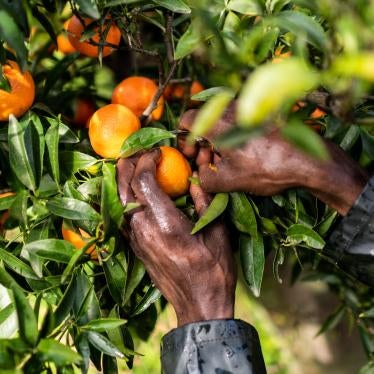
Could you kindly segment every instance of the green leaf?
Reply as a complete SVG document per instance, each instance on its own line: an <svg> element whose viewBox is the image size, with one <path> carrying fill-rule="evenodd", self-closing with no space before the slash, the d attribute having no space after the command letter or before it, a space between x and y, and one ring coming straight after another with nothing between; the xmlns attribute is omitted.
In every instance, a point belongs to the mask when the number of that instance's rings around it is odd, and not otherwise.
<svg viewBox="0 0 374 374"><path fill-rule="evenodd" d="M153 0L154 3L163 7L176 13L189 14L191 13L191 9L184 1L180 0Z"/></svg>
<svg viewBox="0 0 374 374"><path fill-rule="evenodd" d="M4 249L0 247L0 260L4 261L5 265L18 274L26 278L37 279L39 279L32 269L27 264L11 253Z"/></svg>
<svg viewBox="0 0 374 374"><path fill-rule="evenodd" d="M6 41L15 51L20 62L22 69L26 68L27 58L27 51L24 40L24 36L15 21L13 17L4 9L0 9L0 39Z"/></svg>
<svg viewBox="0 0 374 374"><path fill-rule="evenodd" d="M341 305L337 310L328 317L322 325L316 336L318 336L325 332L334 328L341 321L344 316L346 311L344 305Z"/></svg>
<svg viewBox="0 0 374 374"><path fill-rule="evenodd" d="M47 120L51 125L54 123L58 122L59 126L59 137L60 143L69 144L75 144L80 142L80 140L69 127L58 120L50 117L45 117Z"/></svg>
<svg viewBox="0 0 374 374"><path fill-rule="evenodd" d="M125 158L129 157L142 150L148 150L152 148L156 144L163 140L168 139L175 138L175 135L168 131L157 128L147 127L139 130L129 136L124 142L121 148L121 152L120 157Z"/></svg>
<svg viewBox="0 0 374 374"><path fill-rule="evenodd" d="M57 44L57 38L53 26L50 21L43 13L39 11L38 7L36 5L31 7L32 14L35 19L38 20L45 30L49 35L53 41L56 46Z"/></svg>
<svg viewBox="0 0 374 374"><path fill-rule="evenodd" d="M37 349L41 360L49 362L54 362L58 368L60 367L75 363L76 364L80 363L82 359L80 355L65 345L60 343L53 339L42 339L38 345Z"/></svg>
<svg viewBox="0 0 374 374"><path fill-rule="evenodd" d="M56 183L59 184L60 177L59 166L59 124L56 120L50 127L47 131L45 135L45 139L49 157L49 165L52 172L53 177Z"/></svg>
<svg viewBox="0 0 374 374"><path fill-rule="evenodd" d="M265 260L264 251L264 246L263 239L262 235L258 232L257 237L251 237L247 235L243 234L240 235L239 244L241 265L245 281L252 291L255 296L259 298L260 293L264 269Z"/></svg>
<svg viewBox="0 0 374 374"><path fill-rule="evenodd" d="M199 32L196 23L192 22L184 34L180 38L177 44L175 51L174 57L177 61L192 53L199 45L202 39Z"/></svg>
<svg viewBox="0 0 374 374"><path fill-rule="evenodd" d="M98 9L95 1L91 0L76 0L76 2L79 6L80 7L80 11L88 16L93 19L99 19L100 17L100 13Z"/></svg>
<svg viewBox="0 0 374 374"><path fill-rule="evenodd" d="M262 10L260 6L257 1L258 0L232 0L228 3L227 8L233 11L243 14L251 16L257 15L261 15L262 14Z"/></svg>
<svg viewBox="0 0 374 374"><path fill-rule="evenodd" d="M255 212L245 193L241 192L234 192L230 194L230 213L231 219L237 229L242 232L250 235L255 238L257 237L257 223L256 219Z"/></svg>
<svg viewBox="0 0 374 374"><path fill-rule="evenodd" d="M338 56L333 63L331 67L331 72L334 74L349 77L362 79L370 82L374 82L374 52L363 52L359 54L347 54Z"/></svg>
<svg viewBox="0 0 374 374"><path fill-rule="evenodd" d="M130 4L143 2L146 0L111 0L106 3L105 7L109 7L119 5L126 4Z"/></svg>
<svg viewBox="0 0 374 374"><path fill-rule="evenodd" d="M79 170L86 169L94 165L97 161L97 159L87 154L76 151L63 151L59 153L60 161L62 172L65 176L69 178Z"/></svg>
<svg viewBox="0 0 374 374"><path fill-rule="evenodd" d="M226 193L219 193L215 195L215 196L209 206L201 217L199 218L191 232L192 235L199 231L213 221L222 214L225 210L227 206L229 199L229 195Z"/></svg>
<svg viewBox="0 0 374 374"><path fill-rule="evenodd" d="M76 220L85 220L99 222L101 219L100 215L87 203L76 199L63 197L57 197L50 199L47 203L47 207L52 213L56 215L67 219Z"/></svg>
<svg viewBox="0 0 374 374"><path fill-rule="evenodd" d="M75 296L77 294L76 289L77 280L76 279L76 274L73 274L67 287L55 310L55 327L59 326L67 317L69 314L72 308Z"/></svg>
<svg viewBox="0 0 374 374"><path fill-rule="evenodd" d="M121 262L117 257L112 256L102 264L106 280L107 285L110 293L112 297L117 304L122 305L122 295L124 291L124 287L126 283L126 276L127 274Z"/></svg>
<svg viewBox="0 0 374 374"><path fill-rule="evenodd" d="M286 232L287 238L287 243L292 245L296 245L302 243L306 244L310 247L317 249L321 249L325 246L325 242L319 234L312 229L308 227L301 224L294 224L288 228Z"/></svg>
<svg viewBox="0 0 374 374"><path fill-rule="evenodd" d="M234 93L229 90L220 92L207 101L198 112L196 117L192 126L191 132L188 137L190 139L203 136L213 127L221 117L228 105L234 97Z"/></svg>
<svg viewBox="0 0 374 374"><path fill-rule="evenodd" d="M83 300L80 308L75 314L78 326L86 325L90 320L97 319L101 317L99 301L98 301L95 290L93 285L90 285L88 280L86 276L83 276L83 285L86 287L90 287L85 297L79 296L78 303L79 304L83 298Z"/></svg>
<svg viewBox="0 0 374 374"><path fill-rule="evenodd" d="M126 323L127 321L123 319L115 318L101 318L89 321L86 325L80 327L83 329L99 332L104 332L107 330L113 329L118 327Z"/></svg>
<svg viewBox="0 0 374 374"><path fill-rule="evenodd" d="M281 132L283 137L293 144L301 150L310 155L318 159L326 161L330 159L330 156L323 140L315 131L308 126L298 121L294 120L286 126L282 128Z"/></svg>
<svg viewBox="0 0 374 374"><path fill-rule="evenodd" d="M89 240L85 246L80 249L77 249L74 254L71 258L63 273L61 280L63 283L67 278L73 271L75 267L78 262L85 254L88 249L89 248L95 243L97 239L93 238L94 239Z"/></svg>
<svg viewBox="0 0 374 374"><path fill-rule="evenodd" d="M45 82L44 87L43 95L46 96L53 87L55 84L67 70L69 66L75 62L75 60L81 55L78 53L74 53L66 56L55 65L52 69L48 71L48 74Z"/></svg>
<svg viewBox="0 0 374 374"><path fill-rule="evenodd" d="M367 310L359 315L360 318L374 318L374 307L372 308L368 310Z"/></svg>
<svg viewBox="0 0 374 374"><path fill-rule="evenodd" d="M22 338L32 347L36 345L38 337L38 328L35 314L24 294L22 291L15 287L12 288L13 292L17 315L19 328L19 333Z"/></svg>
<svg viewBox="0 0 374 374"><path fill-rule="evenodd" d="M115 234L122 224L124 209L120 200L117 188L116 177L116 169L114 165L108 163L104 163L102 169L103 175L101 195L101 214L103 218L104 228L105 237L109 237L111 234Z"/></svg>
<svg viewBox="0 0 374 374"><path fill-rule="evenodd" d="M75 254L76 250L74 245L64 240L58 239L45 239L31 242L27 244L23 247L23 250L35 255L44 259L51 260L57 262L68 263L73 255Z"/></svg>
<svg viewBox="0 0 374 374"><path fill-rule="evenodd" d="M319 83L318 75L313 69L309 67L300 59L291 57L277 64L268 63L257 68L244 85L238 100L238 112L237 114L240 125L247 127L258 125L283 108L285 104L293 102L304 95L315 87Z"/></svg>
<svg viewBox="0 0 374 374"><path fill-rule="evenodd" d="M109 356L121 358L125 358L125 356L111 341L101 334L98 333L93 331L89 331L87 335L89 340L92 345L105 354L109 355Z"/></svg>
<svg viewBox="0 0 374 374"><path fill-rule="evenodd" d="M200 101L206 101L211 98L215 96L223 91L225 92L229 91L229 88L222 86L218 86L220 87L212 87L208 89L201 91L191 97L191 100Z"/></svg>
<svg viewBox="0 0 374 374"><path fill-rule="evenodd" d="M13 171L20 181L30 190L35 191L37 186L36 181L35 170L32 165L33 161L33 149L32 140L30 137L30 132L25 131L33 124L30 122L23 121L19 122L13 115L10 115L8 132L9 154L10 165Z"/></svg>
<svg viewBox="0 0 374 374"><path fill-rule="evenodd" d="M17 220L22 228L26 228L28 225L28 221L27 212L29 195L27 190L22 190L17 193L16 197L11 206L9 210L10 214L10 218L11 217Z"/></svg>
<svg viewBox="0 0 374 374"><path fill-rule="evenodd" d="M132 266L129 266L127 270L127 275L124 295L123 297L122 304L120 305L125 305L130 298L133 293L135 289L139 284L143 278L145 273L145 268L142 262L136 257L134 257L133 260Z"/></svg>
<svg viewBox="0 0 374 374"><path fill-rule="evenodd" d="M283 11L277 14L274 20L276 25L291 32L296 35L299 39L304 37L315 47L321 49L325 48L327 44L327 37L321 25L313 18L303 13L296 11Z"/></svg>
<svg viewBox="0 0 374 374"><path fill-rule="evenodd" d="M16 197L14 194L13 196L9 196L1 197L0 200L0 211L7 210L10 208L14 201L15 201Z"/></svg>
<svg viewBox="0 0 374 374"><path fill-rule="evenodd" d="M372 374L374 371L374 361L369 361L366 365L361 368L358 374Z"/></svg>
<svg viewBox="0 0 374 374"><path fill-rule="evenodd" d="M143 297L140 301L136 306L131 315L134 316L138 315L145 311L145 310L162 296L161 292L155 287L151 286Z"/></svg>

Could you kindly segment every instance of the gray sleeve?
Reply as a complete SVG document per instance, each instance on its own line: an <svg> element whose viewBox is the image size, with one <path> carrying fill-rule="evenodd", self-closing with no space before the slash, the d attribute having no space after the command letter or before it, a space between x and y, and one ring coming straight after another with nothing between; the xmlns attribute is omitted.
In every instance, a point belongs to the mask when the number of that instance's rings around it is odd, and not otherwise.
<svg viewBox="0 0 374 374"><path fill-rule="evenodd" d="M352 208L348 213L341 221L332 233L328 240L324 250L335 262L340 268L369 286L374 287L374 177L372 177L367 184Z"/></svg>
<svg viewBox="0 0 374 374"><path fill-rule="evenodd" d="M256 330L252 326L241 320L213 320L188 324L173 330L164 336L161 346L161 352L162 374L198 374L202 373L217 374L266 374L265 365L263 359L258 335Z"/></svg>

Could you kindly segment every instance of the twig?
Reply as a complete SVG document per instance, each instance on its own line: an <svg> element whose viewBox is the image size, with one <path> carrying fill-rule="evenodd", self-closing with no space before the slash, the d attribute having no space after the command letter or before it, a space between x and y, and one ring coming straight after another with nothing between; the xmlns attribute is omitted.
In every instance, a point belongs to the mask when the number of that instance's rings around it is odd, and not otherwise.
<svg viewBox="0 0 374 374"><path fill-rule="evenodd" d="M148 106L144 111L140 119L142 123L145 123L146 121L153 111L153 110L157 108L158 102L158 101L162 95L165 88L169 82L172 77L179 62L177 61L173 61L173 62L166 78L163 82L159 87L151 102Z"/></svg>
<svg viewBox="0 0 374 374"><path fill-rule="evenodd" d="M174 62L174 53L173 32L173 15L172 11L167 13L166 24L166 28L164 36L164 40L166 49L167 58L170 65Z"/></svg>

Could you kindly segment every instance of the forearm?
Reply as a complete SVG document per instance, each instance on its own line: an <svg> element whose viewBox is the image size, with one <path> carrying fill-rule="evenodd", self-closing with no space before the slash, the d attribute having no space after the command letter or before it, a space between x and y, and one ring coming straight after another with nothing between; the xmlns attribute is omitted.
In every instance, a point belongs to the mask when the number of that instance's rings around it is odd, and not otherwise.
<svg viewBox="0 0 374 374"><path fill-rule="evenodd" d="M329 142L326 142L329 150L331 159L327 162L323 162L316 160L311 160L305 171L303 180L304 186L311 191L311 193L344 216L346 215L362 192L369 178L367 172L363 169L337 146Z"/></svg>

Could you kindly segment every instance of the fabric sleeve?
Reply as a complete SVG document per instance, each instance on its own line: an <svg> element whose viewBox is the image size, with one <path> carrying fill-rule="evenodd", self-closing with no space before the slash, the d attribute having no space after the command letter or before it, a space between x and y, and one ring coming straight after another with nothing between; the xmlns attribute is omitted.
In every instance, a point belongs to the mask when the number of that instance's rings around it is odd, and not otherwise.
<svg viewBox="0 0 374 374"><path fill-rule="evenodd" d="M161 361L163 374L198 374L202 373L227 374L265 374L266 372L259 339L257 332L252 326L241 320L212 320L188 324L173 330L164 336L161 346Z"/></svg>
<svg viewBox="0 0 374 374"><path fill-rule="evenodd" d="M374 177L372 177L367 184L352 208L348 213L341 221L332 233L327 242L324 252L335 261L338 266L357 279L374 288Z"/></svg>

